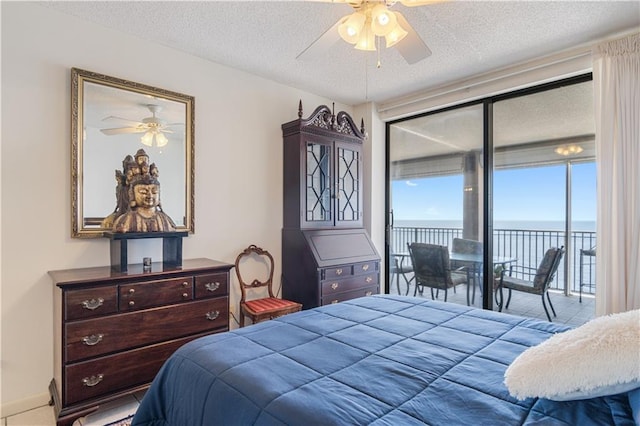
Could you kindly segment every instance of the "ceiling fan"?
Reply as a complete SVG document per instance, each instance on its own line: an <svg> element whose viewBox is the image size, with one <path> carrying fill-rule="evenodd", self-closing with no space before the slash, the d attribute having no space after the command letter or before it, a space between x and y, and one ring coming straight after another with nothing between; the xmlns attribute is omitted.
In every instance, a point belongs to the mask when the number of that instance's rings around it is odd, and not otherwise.
<svg viewBox="0 0 640 426"><path fill-rule="evenodd" d="M385 38L386 48L395 47L409 64L414 64L431 55L431 51L407 21L402 14L390 9L397 1L379 0L327 0L333 3L347 3L352 6L355 12L340 19L302 52L295 59L307 59L317 56L328 49L337 41L341 39L354 45L355 49L370 51L377 51L382 38ZM445 0L399 0L398 2L409 7L426 5L441 2Z"/></svg>
<svg viewBox="0 0 640 426"><path fill-rule="evenodd" d="M182 123L175 123L167 124L165 120L160 119L155 115L162 110L161 106L153 104L147 104L146 106L153 116L144 118L139 121L113 116L109 116L103 119L103 121L118 120L125 123L131 123L126 127L101 129L101 132L106 135L114 135L134 133L145 133L141 139L141 143L148 146L153 146L154 140L157 147L164 147L168 142L168 140L164 133L173 133L173 130L169 128Z"/></svg>

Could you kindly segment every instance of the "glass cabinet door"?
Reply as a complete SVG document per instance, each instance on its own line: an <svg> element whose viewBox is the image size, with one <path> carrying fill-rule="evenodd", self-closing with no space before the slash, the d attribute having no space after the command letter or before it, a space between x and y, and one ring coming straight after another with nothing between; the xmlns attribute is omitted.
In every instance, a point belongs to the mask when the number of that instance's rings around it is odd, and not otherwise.
<svg viewBox="0 0 640 426"><path fill-rule="evenodd" d="M362 174L360 150L336 143L336 225L341 226L361 226L362 222L362 195L361 180Z"/></svg>
<svg viewBox="0 0 640 426"><path fill-rule="evenodd" d="M332 159L332 145L307 141L306 150L305 203L303 215L304 218L303 223L313 226L331 226L333 223L332 210L332 189L333 179L331 171Z"/></svg>

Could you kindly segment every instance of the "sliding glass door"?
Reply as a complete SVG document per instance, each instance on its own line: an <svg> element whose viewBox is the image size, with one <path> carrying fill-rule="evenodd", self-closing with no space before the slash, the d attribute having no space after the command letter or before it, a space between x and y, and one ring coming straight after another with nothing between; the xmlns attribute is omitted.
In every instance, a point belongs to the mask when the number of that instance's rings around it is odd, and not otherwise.
<svg viewBox="0 0 640 426"><path fill-rule="evenodd" d="M506 311L515 314L547 318L545 309L553 316L552 306L563 312L562 321L572 323L587 320L594 313L586 305L592 302L595 285L595 161L592 82L589 75L575 78L393 122L387 125L388 155L388 292L431 298L431 289L441 289L432 296L444 301L444 289L448 284L447 301ZM562 248L562 254L548 280L549 295L512 289L512 298L507 309L508 286L505 276L533 282L550 248ZM444 284L427 285L439 269L432 265L424 267L417 255L410 250L412 244L445 247L440 251L448 257L450 277L443 278ZM498 290L503 279L503 298Z"/></svg>
<svg viewBox="0 0 640 426"><path fill-rule="evenodd" d="M595 158L592 81L587 81L576 84L554 87L493 102L493 234L493 253L513 260L503 265L505 269L502 285L503 311L515 314L547 319L559 318L553 313L558 314L563 322L579 323L593 315L594 311L574 298L565 298L579 289L576 263L579 251L590 246L588 241L595 238ZM548 271L544 268L553 248L562 248L561 259ZM513 298L507 307L509 289ZM580 222L571 220L574 215L581 218ZM496 308L500 309L498 293Z"/></svg>

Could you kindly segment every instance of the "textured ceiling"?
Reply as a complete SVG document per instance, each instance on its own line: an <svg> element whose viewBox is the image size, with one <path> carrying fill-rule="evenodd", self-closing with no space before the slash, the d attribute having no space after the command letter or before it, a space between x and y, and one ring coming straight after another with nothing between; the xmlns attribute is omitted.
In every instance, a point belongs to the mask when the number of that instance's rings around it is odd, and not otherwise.
<svg viewBox="0 0 640 426"><path fill-rule="evenodd" d="M358 51L340 40L321 56L303 61L295 58L309 45L340 18L352 12L350 5L318 1L161 2L143 1L122 1L42 2L38 4L66 13L228 66L242 70L347 104L355 105L368 101L382 102L516 63L550 54L611 35L640 28L640 2L635 1L500 1L451 1L410 8L397 4L393 8L400 11L433 52L431 57L409 66L396 50L383 48L380 54L381 68L376 67L377 55L373 53Z"/></svg>

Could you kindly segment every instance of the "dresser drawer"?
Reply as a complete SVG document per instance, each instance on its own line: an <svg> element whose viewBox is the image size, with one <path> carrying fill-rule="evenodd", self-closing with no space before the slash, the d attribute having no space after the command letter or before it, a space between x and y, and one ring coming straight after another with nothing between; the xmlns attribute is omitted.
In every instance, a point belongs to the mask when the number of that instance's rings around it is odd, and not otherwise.
<svg viewBox="0 0 640 426"><path fill-rule="evenodd" d="M64 317L67 321L71 320L89 318L114 313L117 311L117 287L115 286L108 286L84 289L80 290L72 290L64 292Z"/></svg>
<svg viewBox="0 0 640 426"><path fill-rule="evenodd" d="M120 353L66 366L64 370L66 381L63 394L63 404L70 404L108 394L112 392L136 386L151 382L167 358L183 345L188 342L203 335L201 334L160 344Z"/></svg>
<svg viewBox="0 0 640 426"><path fill-rule="evenodd" d="M336 303L360 297L369 296L379 293L379 286L377 285L368 287L362 288L355 290L338 293L327 296L322 297L321 304L324 305Z"/></svg>
<svg viewBox="0 0 640 426"><path fill-rule="evenodd" d="M119 302L119 308L121 312L144 309L151 307L182 302L193 299L193 277L184 277L175 279L154 281L123 285L119 286L120 301Z"/></svg>
<svg viewBox="0 0 640 426"><path fill-rule="evenodd" d="M377 261L373 261L371 262L367 262L354 264L353 267L353 273L354 275L365 274L369 274L374 273L378 271L378 263Z"/></svg>
<svg viewBox="0 0 640 426"><path fill-rule="evenodd" d="M115 316L73 322L65 325L64 333L65 364L90 357L133 348L206 331L211 331L223 327L228 330L228 296L215 299L211 299L128 313Z"/></svg>
<svg viewBox="0 0 640 426"><path fill-rule="evenodd" d="M336 293L339 293L367 286L370 286L378 284L378 273L374 272L369 274L354 276L349 278L324 281L321 283L322 291L322 297Z"/></svg>
<svg viewBox="0 0 640 426"><path fill-rule="evenodd" d="M344 278L353 275L352 265L345 265L341 266L323 269L323 279L335 279Z"/></svg>
<svg viewBox="0 0 640 426"><path fill-rule="evenodd" d="M215 297L227 295L229 290L228 287L228 274L224 273L220 273L216 274L202 275L195 277L195 298L198 299L210 297Z"/></svg>

